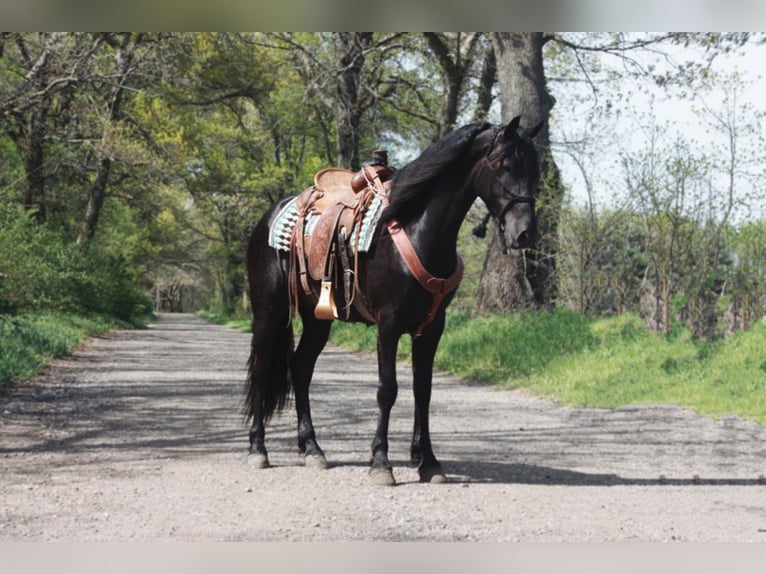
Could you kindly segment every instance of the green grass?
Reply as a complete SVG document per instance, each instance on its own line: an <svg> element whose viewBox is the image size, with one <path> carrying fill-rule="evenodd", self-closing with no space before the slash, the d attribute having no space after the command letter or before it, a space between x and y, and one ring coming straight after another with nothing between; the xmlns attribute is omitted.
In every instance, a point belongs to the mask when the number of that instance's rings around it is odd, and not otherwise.
<svg viewBox="0 0 766 574"><path fill-rule="evenodd" d="M598 338L599 344L580 353L562 356L551 362L545 370L509 379L506 384L525 388L536 394L555 397L567 404L602 407L615 407L644 403L674 403L716 417L731 413L753 419L762 424L766 423L766 369L765 360L766 325L762 322L746 333L740 333L713 345L694 341L685 333L671 337L658 336L643 329L639 320L633 317L593 321L591 332Z"/></svg>
<svg viewBox="0 0 766 574"><path fill-rule="evenodd" d="M236 329L243 332L249 332L251 328L251 323L250 319L243 319L228 317L214 312L202 310L196 313L197 316L209 322L216 324L225 326Z"/></svg>
<svg viewBox="0 0 766 574"><path fill-rule="evenodd" d="M56 313L31 313L16 316L0 315L0 389L12 381L19 382L27 379L43 371L51 359L68 354L81 343L86 336L105 332L118 327L135 326L108 317L98 316L84 317L70 314Z"/></svg>
<svg viewBox="0 0 766 574"><path fill-rule="evenodd" d="M469 319L468 315L458 315L450 317L435 359L435 367L472 379L494 383L504 383L510 378L526 377L543 372L559 357L585 351L597 343L589 328L587 317L559 309L552 313L538 313L530 312Z"/></svg>
<svg viewBox="0 0 766 574"><path fill-rule="evenodd" d="M530 312L470 319L466 313L451 314L435 359L435 368L467 379L528 391L534 395L550 397L569 405L613 408L642 403L674 403L714 417L733 413L766 425L766 322L760 320L750 331L738 333L722 341L711 343L695 341L680 327L667 337L650 332L638 317L630 315L604 319L592 319L560 308L552 313ZM335 321L330 341L353 350L374 352L376 343L377 329ZM399 359L410 359L410 337L402 337L398 353Z"/></svg>

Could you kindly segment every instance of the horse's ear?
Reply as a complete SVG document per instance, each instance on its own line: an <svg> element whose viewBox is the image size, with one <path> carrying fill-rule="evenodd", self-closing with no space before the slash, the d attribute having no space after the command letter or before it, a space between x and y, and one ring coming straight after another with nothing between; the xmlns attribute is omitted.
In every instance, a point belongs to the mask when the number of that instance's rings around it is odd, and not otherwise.
<svg viewBox="0 0 766 574"><path fill-rule="evenodd" d="M540 132L546 120L542 120L527 133L529 133L529 137L530 139L534 139Z"/></svg>
<svg viewBox="0 0 766 574"><path fill-rule="evenodd" d="M518 137L518 130L521 120L521 116L516 116L510 121L504 130L503 136L506 141L513 139Z"/></svg>

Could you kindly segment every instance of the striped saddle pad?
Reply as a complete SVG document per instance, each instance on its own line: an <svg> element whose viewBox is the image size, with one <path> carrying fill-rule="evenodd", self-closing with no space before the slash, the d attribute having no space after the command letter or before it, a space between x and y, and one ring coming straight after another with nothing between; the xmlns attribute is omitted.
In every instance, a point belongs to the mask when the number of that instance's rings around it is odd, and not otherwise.
<svg viewBox="0 0 766 574"><path fill-rule="evenodd" d="M299 212L296 205L297 195L285 205L277 215L272 224L269 234L269 246L282 251L290 251L290 239L299 216ZM364 213L360 224L355 226L350 235L349 244L352 248L357 244L359 253L369 251L377 222L383 210L383 201L380 196L376 196L372 200ZM304 236L311 236L314 225L320 215L309 213L304 223Z"/></svg>

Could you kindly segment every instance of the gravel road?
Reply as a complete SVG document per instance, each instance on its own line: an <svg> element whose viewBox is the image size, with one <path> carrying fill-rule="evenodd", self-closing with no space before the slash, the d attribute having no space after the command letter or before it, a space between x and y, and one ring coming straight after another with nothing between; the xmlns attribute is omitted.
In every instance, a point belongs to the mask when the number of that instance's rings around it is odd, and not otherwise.
<svg viewBox="0 0 766 574"><path fill-rule="evenodd" d="M499 390L437 374L434 381L432 430L435 449L449 477L442 485L419 484L416 471L407 466L412 407L408 368L401 365L399 396L391 422L391 458L399 485L381 488L367 482L367 461L377 413L375 402L376 367L371 357L328 347L320 358L312 387L313 413L318 436L332 467L325 471L302 467L298 458L292 409L273 420L266 434L273 469L256 470L246 465L247 431L240 410L249 336L190 316L165 314L145 330L123 331L92 339L72 356L55 362L46 374L0 397L0 541L672 541L766 541L766 429L733 416L715 420L669 405L640 405L616 410L569 408L519 392Z"/></svg>

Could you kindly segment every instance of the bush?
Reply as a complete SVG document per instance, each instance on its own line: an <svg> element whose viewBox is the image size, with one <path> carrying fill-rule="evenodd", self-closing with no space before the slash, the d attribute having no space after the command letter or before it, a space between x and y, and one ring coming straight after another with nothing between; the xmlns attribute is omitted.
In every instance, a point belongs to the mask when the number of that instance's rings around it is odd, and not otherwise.
<svg viewBox="0 0 766 574"><path fill-rule="evenodd" d="M34 221L22 210L14 206L0 207L0 313L13 314L44 310L71 313L111 315L126 322L152 311L152 303L140 290L138 273L129 263L129 257L112 246L107 248L95 243L86 251L63 236Z"/></svg>

